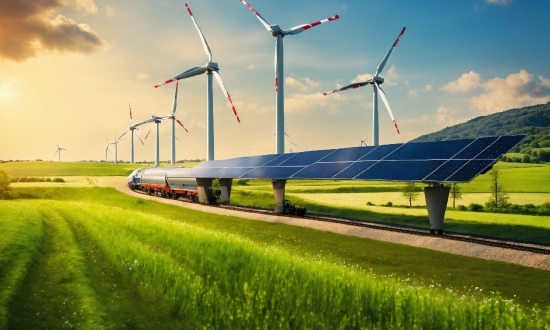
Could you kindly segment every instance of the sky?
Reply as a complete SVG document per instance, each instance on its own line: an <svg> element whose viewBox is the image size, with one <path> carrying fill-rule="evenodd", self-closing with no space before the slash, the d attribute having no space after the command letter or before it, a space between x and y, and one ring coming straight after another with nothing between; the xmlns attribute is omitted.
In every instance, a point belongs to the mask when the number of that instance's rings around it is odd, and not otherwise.
<svg viewBox="0 0 550 330"><path fill-rule="evenodd" d="M407 27L381 75L386 80L382 85L400 130L398 135L383 103L379 102L380 144L402 143L479 116L550 101L550 0L426 0L422 1L326 0L248 0L249 4L269 22L285 29L337 15L341 18L284 38L285 92L285 119L288 137L285 152L360 146L360 139L371 145L373 90L370 86L324 96L323 92L369 79L403 27ZM185 2L177 0L1 0L0 5L0 160L56 160L56 143L63 148L61 161L104 160L106 144L126 131L131 124L171 112L175 82L155 89L154 85L208 61L195 27L184 6ZM237 122L220 88L213 81L214 103L215 159L275 153L274 38L239 0L187 0L220 68L220 73L242 122ZM189 132L177 127L177 160L206 158L206 74L179 81L177 116ZM136 138L135 161L154 161L154 128L143 146ZM167 121L160 124L160 160L170 160L171 123ZM128 161L130 157L130 139L118 143L118 159ZM150 128L147 124L136 133L143 140ZM111 144L108 159L114 160L114 148ZM134 118L129 119L129 104Z"/></svg>

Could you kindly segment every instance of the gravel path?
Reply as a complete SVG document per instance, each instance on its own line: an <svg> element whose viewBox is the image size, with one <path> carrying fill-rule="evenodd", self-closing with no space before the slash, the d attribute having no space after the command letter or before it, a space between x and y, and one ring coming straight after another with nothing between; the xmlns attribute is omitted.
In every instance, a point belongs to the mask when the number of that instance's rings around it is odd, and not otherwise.
<svg viewBox="0 0 550 330"><path fill-rule="evenodd" d="M355 226L282 216L243 212L228 209L178 201L140 194L131 190L126 184L116 186L117 190L133 196L200 211L254 220L286 224L305 227L342 234L419 247L456 254L486 259L502 261L545 270L550 270L550 256L528 252L512 250L496 247L491 247L479 244L448 240L435 236L420 236L408 234Z"/></svg>

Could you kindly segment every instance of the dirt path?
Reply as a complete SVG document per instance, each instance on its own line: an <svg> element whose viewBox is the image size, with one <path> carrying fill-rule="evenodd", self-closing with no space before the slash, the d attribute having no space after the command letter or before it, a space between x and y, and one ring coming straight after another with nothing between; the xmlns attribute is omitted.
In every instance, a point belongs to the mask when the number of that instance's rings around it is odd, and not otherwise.
<svg viewBox="0 0 550 330"><path fill-rule="evenodd" d="M249 219L300 226L347 235L361 237L441 251L456 254L486 259L502 261L545 270L550 270L550 256L545 255L507 249L457 241L452 241L433 236L426 237L387 231L319 221L282 216L242 212L192 203L188 203L141 194L130 190L126 184L120 184L115 187L118 191L137 197L147 199L200 211Z"/></svg>

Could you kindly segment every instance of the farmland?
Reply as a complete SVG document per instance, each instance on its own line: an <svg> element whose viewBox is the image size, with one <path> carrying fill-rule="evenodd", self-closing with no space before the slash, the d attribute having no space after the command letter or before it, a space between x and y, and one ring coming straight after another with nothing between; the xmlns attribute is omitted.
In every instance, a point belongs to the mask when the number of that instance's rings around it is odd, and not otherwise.
<svg viewBox="0 0 550 330"><path fill-rule="evenodd" d="M107 187L126 178L95 176L81 169L76 176L63 176L67 183L16 183L13 189L25 198L0 202L0 328L71 328L318 328L542 328L550 326L549 306L550 272L499 262L484 260L285 225L208 214L129 197ZM309 203L308 208L368 217L375 220L426 226L426 209L392 208L360 204L361 194L395 194L400 184L329 182L289 182L288 196ZM548 219L529 216L483 214L448 210L446 227L477 231L512 231L514 235L529 235L542 240L550 236ZM273 204L269 182L251 181L234 187L234 202ZM330 196L357 195L357 205L332 204L325 199ZM47 176L38 168L31 176ZM520 192L537 196L544 193Z"/></svg>

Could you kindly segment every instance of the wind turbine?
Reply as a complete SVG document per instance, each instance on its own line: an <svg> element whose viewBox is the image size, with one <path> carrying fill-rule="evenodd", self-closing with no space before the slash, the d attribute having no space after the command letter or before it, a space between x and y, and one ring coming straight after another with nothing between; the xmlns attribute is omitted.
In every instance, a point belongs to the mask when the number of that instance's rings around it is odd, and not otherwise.
<svg viewBox="0 0 550 330"><path fill-rule="evenodd" d="M150 122L154 122L156 125L156 137L155 158L155 166L159 167L160 163L160 147L159 142L160 144L159 129L159 125L162 121L171 117L171 115L161 116L152 115L150 119L143 122L140 124L144 124ZM153 127L152 125L145 138L146 140L149 135Z"/></svg>
<svg viewBox="0 0 550 330"><path fill-rule="evenodd" d="M377 95L379 93L389 113L398 134L400 134L400 132L384 92L380 86L385 80L379 76L383 70L389 58L401 37L404 33L407 27L403 27L400 33L387 53L377 68L375 75L370 79L364 82L354 83L336 90L324 93L322 94L325 96L329 94L350 89L354 89L368 85L373 85L373 121L372 144L374 146L379 146L379 131L378 108L378 100Z"/></svg>
<svg viewBox="0 0 550 330"><path fill-rule="evenodd" d="M108 152L111 153L109 149L109 144L110 144L108 140L108 138L106 138L107 142L107 145L105 149L99 149L101 150L105 150L105 161L107 164L108 160Z"/></svg>
<svg viewBox="0 0 550 330"><path fill-rule="evenodd" d="M175 115L177 107L177 98L179 81L180 80L176 81L176 87L174 99L172 107L172 114L167 118L172 119L172 123L171 156L171 165L175 165L176 161L176 154L175 156L176 150L176 138L175 131L176 127L175 125L176 121L187 133L188 131L181 122L181 121L177 119Z"/></svg>
<svg viewBox="0 0 550 330"><path fill-rule="evenodd" d="M130 161L133 165L134 163L134 136L135 136L139 139L142 144L144 144L144 143L141 139L134 131L139 129L137 127L141 124L138 124L132 125L132 112L130 104L129 104L130 124L130 126L128 130L119 137L119 140L130 131L131 131L131 142L130 157Z"/></svg>
<svg viewBox="0 0 550 330"><path fill-rule="evenodd" d="M219 68L218 64L212 61L212 54L207 42L194 17L188 5L185 4L188 12L197 30L207 56L208 56L208 61L204 66L198 67L194 67L184 72L179 75L154 86L155 88L176 81L207 73L207 160L214 160L214 138L213 105L212 76L213 74L215 76L218 83L230 104L233 112L238 122L240 122L240 119L234 106L231 98L224 85L221 77L219 73Z"/></svg>
<svg viewBox="0 0 550 330"><path fill-rule="evenodd" d="M283 31L277 24L271 25L244 0L240 0L258 19L271 34L276 37L275 56L275 80L276 102L276 153L280 154L284 153L284 131L285 127L284 120L284 72L283 41L283 37L287 35L295 35L300 33L320 24L335 20L339 18L339 16L335 15L326 19L317 21L312 23L299 25Z"/></svg>
<svg viewBox="0 0 550 330"><path fill-rule="evenodd" d="M54 155L55 158L55 155L58 155L58 161L60 161L61 150L66 150L68 149L61 148L56 142L57 148L56 153Z"/></svg>
<svg viewBox="0 0 550 330"><path fill-rule="evenodd" d="M127 131L124 133L117 139L117 138L116 134L115 137L114 142L110 143L113 144L115 147L115 164L117 163L118 159L118 143L126 138L124 138L124 135L126 135Z"/></svg>
<svg viewBox="0 0 550 330"><path fill-rule="evenodd" d="M365 143L365 139L358 138L360 139L360 147L367 146L366 141Z"/></svg>

